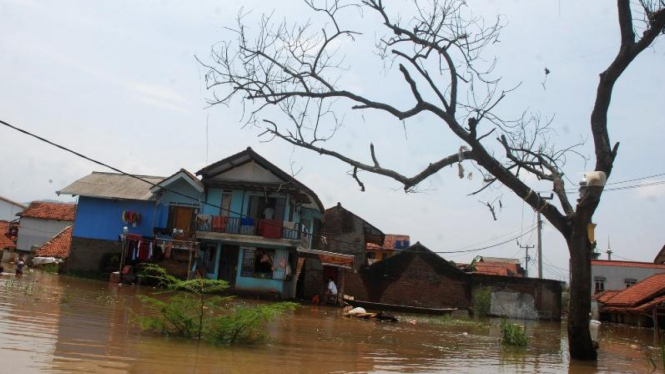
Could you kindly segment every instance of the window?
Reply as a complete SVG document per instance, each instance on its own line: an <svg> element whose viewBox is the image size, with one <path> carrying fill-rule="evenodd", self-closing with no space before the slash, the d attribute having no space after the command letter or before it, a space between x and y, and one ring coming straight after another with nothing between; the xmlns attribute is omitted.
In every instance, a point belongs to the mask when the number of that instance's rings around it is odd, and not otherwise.
<svg viewBox="0 0 665 374"><path fill-rule="evenodd" d="M246 277L251 277L269 279L273 279L273 273L275 269L275 249L257 248L244 248L241 276Z"/></svg>
<svg viewBox="0 0 665 374"><path fill-rule="evenodd" d="M605 278L603 277L596 277L595 280L595 293L597 293L601 292L605 290Z"/></svg>
<svg viewBox="0 0 665 374"><path fill-rule="evenodd" d="M230 193L223 193L222 198L220 213L220 216L227 217L230 215L231 204L231 200L232 196Z"/></svg>
<svg viewBox="0 0 665 374"><path fill-rule="evenodd" d="M263 196L250 196L249 203L248 216L257 219L267 219L280 221L284 219L286 204L286 198L267 198Z"/></svg>
<svg viewBox="0 0 665 374"><path fill-rule="evenodd" d="M636 279L626 279L624 280L625 284L626 288L627 288L636 284L637 283Z"/></svg>

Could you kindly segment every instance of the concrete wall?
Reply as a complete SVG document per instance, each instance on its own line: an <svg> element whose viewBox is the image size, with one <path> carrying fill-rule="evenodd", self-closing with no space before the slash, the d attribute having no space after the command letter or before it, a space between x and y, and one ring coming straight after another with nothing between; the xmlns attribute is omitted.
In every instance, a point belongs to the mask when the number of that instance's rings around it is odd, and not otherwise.
<svg viewBox="0 0 665 374"><path fill-rule="evenodd" d="M104 271L105 264L101 263L105 254L110 253L119 255L121 251L121 242L117 241L102 240L98 239L82 238L74 236L72 240L71 253L63 268L64 270L81 271Z"/></svg>
<svg viewBox="0 0 665 374"><path fill-rule="evenodd" d="M30 251L33 246L40 246L62 231L65 227L72 225L73 221L65 221L49 220L26 217L20 218L19 231L17 241L17 250L24 251Z"/></svg>
<svg viewBox="0 0 665 374"><path fill-rule="evenodd" d="M497 316L502 316L514 318L560 320L562 308L561 296L562 290L561 283L557 281L532 278L508 277L477 274L471 274L471 292L478 287L488 287L492 288L490 314Z"/></svg>
<svg viewBox="0 0 665 374"><path fill-rule="evenodd" d="M592 264L591 290L592 294L595 292L595 277L601 277L605 278L605 290L621 290L626 288L625 279L633 279L639 282L655 274L665 272L665 266L661 265L653 264L653 267L644 267L605 265Z"/></svg>
<svg viewBox="0 0 665 374"><path fill-rule="evenodd" d="M130 233L146 236L153 236L155 209L153 201L124 200L115 200L85 197L79 197L73 236L83 238L98 239L114 241L118 240L118 235L123 234L123 227L127 226ZM131 211L140 213L143 216L141 222L135 227L131 224L127 224L122 221L122 211Z"/></svg>
<svg viewBox="0 0 665 374"><path fill-rule="evenodd" d="M0 200L0 220L11 221L18 218L16 214L24 210L20 207L1 199Z"/></svg>

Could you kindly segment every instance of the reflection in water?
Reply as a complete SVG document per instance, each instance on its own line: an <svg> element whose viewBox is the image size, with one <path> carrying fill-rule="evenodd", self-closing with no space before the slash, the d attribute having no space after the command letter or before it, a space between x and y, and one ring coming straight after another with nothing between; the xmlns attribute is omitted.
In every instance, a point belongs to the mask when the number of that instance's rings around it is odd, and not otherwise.
<svg viewBox="0 0 665 374"><path fill-rule="evenodd" d="M270 325L271 344L257 347L222 347L142 333L132 322L133 313L141 313L142 306L136 295L154 293L154 289L132 286L119 286L108 283L33 272L25 275L20 281L8 276L0 277L0 372L17 373L49 372L112 373L275 373L380 372L433 373L445 371L461 373L550 373L647 372L650 368L647 356L652 355L658 362L652 331L620 326L603 325L595 332L602 347L598 364L569 363L564 324L527 322L525 327L531 343L527 351L505 351L499 345L500 332L497 319L479 323L442 324L430 319L414 316L418 323L384 324L344 318L338 309L304 306Z"/></svg>

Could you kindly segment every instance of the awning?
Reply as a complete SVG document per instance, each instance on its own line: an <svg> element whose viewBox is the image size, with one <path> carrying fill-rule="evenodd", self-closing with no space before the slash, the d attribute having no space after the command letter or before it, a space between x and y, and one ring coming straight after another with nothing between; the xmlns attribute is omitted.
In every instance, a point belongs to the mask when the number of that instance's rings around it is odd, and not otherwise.
<svg viewBox="0 0 665 374"><path fill-rule="evenodd" d="M355 255L343 254L321 250L311 249L303 249L305 248L297 248L298 253L301 257L318 259L322 265L327 266L331 266L343 268L353 270Z"/></svg>

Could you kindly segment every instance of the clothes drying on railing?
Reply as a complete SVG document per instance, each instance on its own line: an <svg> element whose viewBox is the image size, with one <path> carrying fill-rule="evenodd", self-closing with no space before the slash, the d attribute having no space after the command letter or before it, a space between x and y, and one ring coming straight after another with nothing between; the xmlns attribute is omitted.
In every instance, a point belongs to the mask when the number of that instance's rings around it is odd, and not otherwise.
<svg viewBox="0 0 665 374"><path fill-rule="evenodd" d="M272 239L278 239L282 238L283 221L267 220L259 220L259 234L265 238Z"/></svg>

